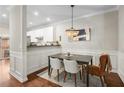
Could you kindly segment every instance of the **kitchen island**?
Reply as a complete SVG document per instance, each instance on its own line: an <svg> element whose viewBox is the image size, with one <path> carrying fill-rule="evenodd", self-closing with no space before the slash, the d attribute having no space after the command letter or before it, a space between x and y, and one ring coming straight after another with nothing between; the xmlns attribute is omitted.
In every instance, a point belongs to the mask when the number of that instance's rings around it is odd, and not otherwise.
<svg viewBox="0 0 124 93"><path fill-rule="evenodd" d="M48 56L54 54L62 52L61 51L61 46L59 45L52 45L38 46L32 45L34 46L28 46L27 49L28 50L27 55L27 63L28 67L27 65L28 69L27 67L28 73L29 74L36 71L48 66Z"/></svg>

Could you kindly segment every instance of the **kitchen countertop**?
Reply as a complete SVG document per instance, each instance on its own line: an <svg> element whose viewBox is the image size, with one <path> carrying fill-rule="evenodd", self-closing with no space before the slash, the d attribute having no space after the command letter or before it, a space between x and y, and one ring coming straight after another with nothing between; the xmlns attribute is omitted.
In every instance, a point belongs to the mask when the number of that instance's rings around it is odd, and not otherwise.
<svg viewBox="0 0 124 93"><path fill-rule="evenodd" d="M31 48L44 47L60 47L62 45L46 45L42 46L30 45L32 46L27 46L27 48Z"/></svg>

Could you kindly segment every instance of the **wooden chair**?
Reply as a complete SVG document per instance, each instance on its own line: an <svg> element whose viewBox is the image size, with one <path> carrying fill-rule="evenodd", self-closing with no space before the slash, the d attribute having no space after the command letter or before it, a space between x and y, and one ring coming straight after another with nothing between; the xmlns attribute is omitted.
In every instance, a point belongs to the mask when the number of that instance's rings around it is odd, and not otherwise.
<svg viewBox="0 0 124 93"><path fill-rule="evenodd" d="M80 66L78 66L77 62L72 60L65 60L63 61L64 63L65 72L64 77L64 83L66 78L67 73L72 74L74 77L75 82L75 86L77 86L76 81L76 77L77 79L76 75L79 71L80 73L80 79L82 79L81 75L81 71Z"/></svg>
<svg viewBox="0 0 124 93"><path fill-rule="evenodd" d="M99 66L90 65L88 66L89 72L89 74L98 76L99 78L100 76L101 83L103 87L104 85L104 83L103 78L105 74L106 70L111 69L111 66L109 56L106 54L102 55L101 54L99 61L100 61Z"/></svg>
<svg viewBox="0 0 124 93"><path fill-rule="evenodd" d="M124 87L124 84L120 77L118 73L112 72L108 73L106 73L104 78L105 84L106 82L107 87Z"/></svg>

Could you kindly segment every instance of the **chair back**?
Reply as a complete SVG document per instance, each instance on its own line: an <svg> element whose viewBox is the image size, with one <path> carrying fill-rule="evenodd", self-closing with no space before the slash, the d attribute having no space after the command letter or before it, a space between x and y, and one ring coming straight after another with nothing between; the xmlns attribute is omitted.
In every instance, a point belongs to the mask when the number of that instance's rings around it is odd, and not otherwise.
<svg viewBox="0 0 124 93"><path fill-rule="evenodd" d="M64 62L64 67L66 72L71 73L76 73L80 70L79 69L77 62L72 60L66 60L62 61Z"/></svg>
<svg viewBox="0 0 124 93"><path fill-rule="evenodd" d="M50 62L51 68L56 69L60 69L62 66L62 61L57 58L50 58Z"/></svg>
<svg viewBox="0 0 124 93"><path fill-rule="evenodd" d="M100 70L101 72L105 72L107 66L109 62L109 56L106 54L102 55L100 57Z"/></svg>

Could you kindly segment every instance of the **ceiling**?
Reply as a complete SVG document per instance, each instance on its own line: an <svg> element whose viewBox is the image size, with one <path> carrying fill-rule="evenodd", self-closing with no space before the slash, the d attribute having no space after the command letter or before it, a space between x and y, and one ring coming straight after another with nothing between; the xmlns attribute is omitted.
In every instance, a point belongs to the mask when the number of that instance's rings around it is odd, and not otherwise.
<svg viewBox="0 0 124 93"><path fill-rule="evenodd" d="M2 24L2 26L10 24L9 23L9 6L7 5L0 5L0 27Z"/></svg>
<svg viewBox="0 0 124 93"><path fill-rule="evenodd" d="M27 8L27 27L33 27L39 25L45 25L50 24L52 23L61 21L66 20L71 18L71 7L68 5L28 5ZM105 11L109 10L114 9L118 6L112 5L76 5L74 8L74 17L78 17L87 15L92 14L98 12ZM6 6L0 5L0 24L8 25L9 23L9 7L11 6ZM6 17L5 15L6 13Z"/></svg>

